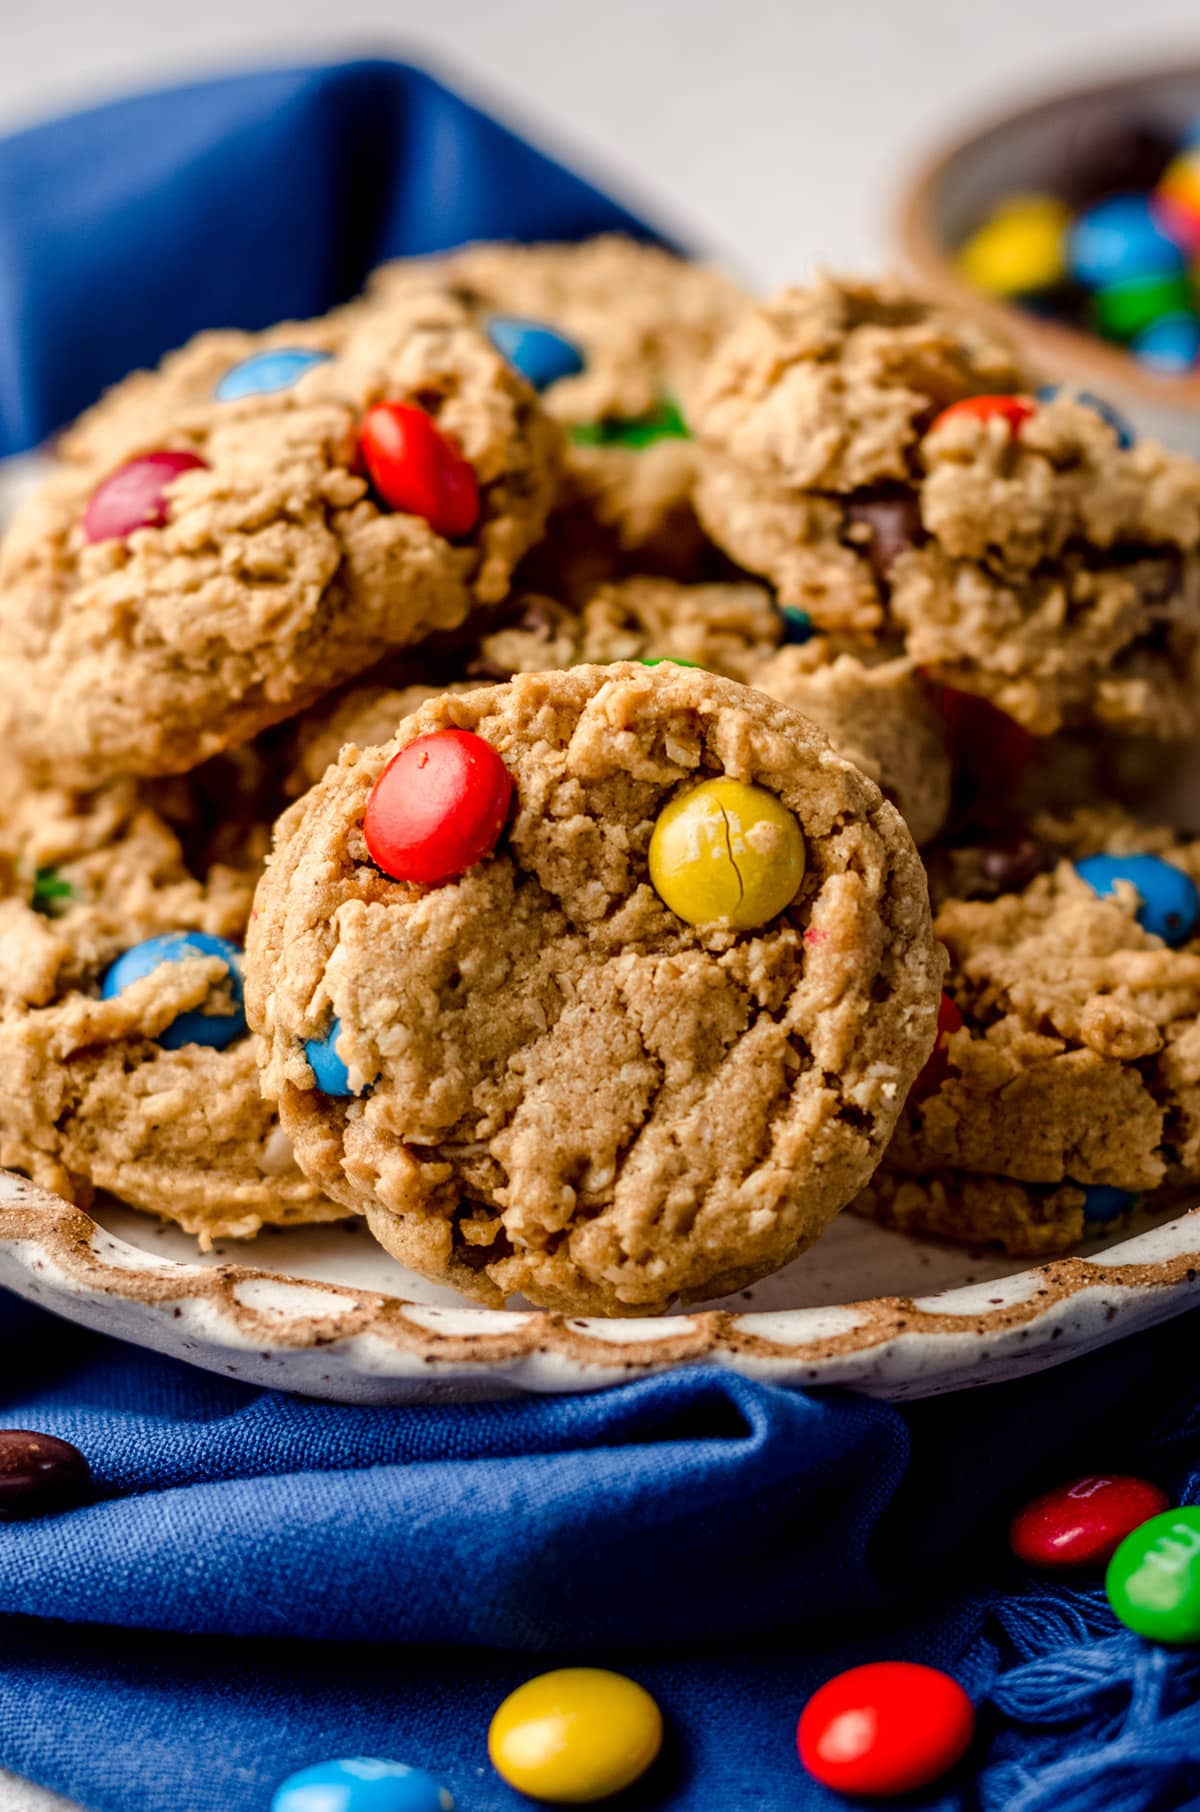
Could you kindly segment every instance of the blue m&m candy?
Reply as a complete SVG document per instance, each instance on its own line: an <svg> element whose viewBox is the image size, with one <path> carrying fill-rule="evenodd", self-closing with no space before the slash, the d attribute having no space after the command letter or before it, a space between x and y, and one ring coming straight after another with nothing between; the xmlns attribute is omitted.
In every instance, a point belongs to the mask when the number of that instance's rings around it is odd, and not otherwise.
<svg viewBox="0 0 1200 1812"><path fill-rule="evenodd" d="M299 348L277 348L252 355L229 369L218 382L214 391L215 399L222 402L238 400L249 396L281 392L291 387L312 367L328 361L331 355L320 350Z"/></svg>
<svg viewBox="0 0 1200 1812"><path fill-rule="evenodd" d="M578 374L584 369L585 361L579 347L566 336L544 323L518 317L492 316L487 325L488 337L497 351L535 390L542 391L559 380Z"/></svg>
<svg viewBox="0 0 1200 1812"><path fill-rule="evenodd" d="M1154 217L1148 196L1128 194L1111 197L1096 204L1077 220L1071 232L1069 253L1072 272L1078 281L1090 287L1099 288L1129 279L1183 269L1185 258L1179 246L1165 234Z"/></svg>
<svg viewBox="0 0 1200 1812"><path fill-rule="evenodd" d="M1036 399L1041 402L1049 402L1061 395L1068 396L1101 417L1115 432L1118 448L1127 449L1133 445L1136 437L1130 425L1113 405L1091 392L1058 385L1044 385L1036 391Z"/></svg>
<svg viewBox="0 0 1200 1812"><path fill-rule="evenodd" d="M205 957L219 957L225 962L234 1012L206 1012L199 1008L181 1014L158 1034L157 1042L166 1049L176 1049L193 1043L222 1049L246 1033L240 948L224 938L200 932L163 934L132 947L111 964L102 981L102 998L113 999L164 964L182 962Z"/></svg>
<svg viewBox="0 0 1200 1812"><path fill-rule="evenodd" d="M1163 374L1179 374L1193 369L1200 360L1200 320L1190 313L1177 310L1161 317L1141 332L1132 342L1132 350L1144 364Z"/></svg>
<svg viewBox="0 0 1200 1812"><path fill-rule="evenodd" d="M1084 1222L1090 1224L1101 1224L1112 1220L1134 1208L1139 1200L1137 1195L1109 1185L1081 1185L1085 1199L1083 1210Z"/></svg>
<svg viewBox="0 0 1200 1812"><path fill-rule="evenodd" d="M305 1054L319 1089L328 1096L349 1097L354 1093L350 1085L347 1067L336 1051L336 1043L342 1028L340 1019L335 1017L328 1033L323 1038L307 1040L304 1047Z"/></svg>
<svg viewBox="0 0 1200 1812"><path fill-rule="evenodd" d="M783 621L783 643L788 644L805 644L817 633L807 612L797 607L788 606L782 608L781 613Z"/></svg>
<svg viewBox="0 0 1200 1812"><path fill-rule="evenodd" d="M1076 873L1101 897L1112 895L1119 881L1129 882L1140 897L1136 920L1144 929L1170 945L1180 945L1190 937L1200 919L1200 894L1189 876L1171 863L1152 855L1134 854L1121 856L1097 854L1075 862Z"/></svg>
<svg viewBox="0 0 1200 1812"><path fill-rule="evenodd" d="M453 1812L454 1800L450 1792L423 1769L375 1758L355 1758L319 1763L290 1775L277 1789L270 1803L270 1812Z"/></svg>

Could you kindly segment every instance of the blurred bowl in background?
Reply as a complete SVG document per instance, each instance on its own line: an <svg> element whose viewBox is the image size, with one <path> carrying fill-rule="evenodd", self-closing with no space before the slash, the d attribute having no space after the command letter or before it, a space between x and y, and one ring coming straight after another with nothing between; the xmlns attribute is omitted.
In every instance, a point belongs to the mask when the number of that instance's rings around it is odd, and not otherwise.
<svg viewBox="0 0 1200 1812"><path fill-rule="evenodd" d="M1039 314L1021 303L992 296L966 280L956 265L959 249L1005 197L1027 193L1062 193L1063 176L1078 159L1080 146L1097 143L1116 128L1150 122L1169 139L1179 141L1200 115L1200 62L1189 61L1172 68L1061 91L996 120L986 128L944 147L922 167L902 198L897 225L902 254L924 289L989 319L1015 342L1039 378L1087 389L1109 400L1144 434L1200 456L1200 368L1175 377L1157 373L1124 348L1069 322Z"/></svg>

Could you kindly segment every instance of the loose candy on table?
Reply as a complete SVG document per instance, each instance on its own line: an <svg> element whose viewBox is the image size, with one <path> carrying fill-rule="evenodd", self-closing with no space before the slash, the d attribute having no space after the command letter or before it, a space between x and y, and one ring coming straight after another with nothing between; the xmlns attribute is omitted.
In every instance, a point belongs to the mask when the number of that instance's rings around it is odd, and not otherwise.
<svg viewBox="0 0 1200 1812"><path fill-rule="evenodd" d="M436 533L451 541L462 538L472 530L479 516L479 489L475 471L449 436L442 432L427 412L414 405L388 402L375 405L364 414L359 431L359 450L376 491L388 507L425 519Z"/></svg>
<svg viewBox="0 0 1200 1812"><path fill-rule="evenodd" d="M1070 232L1069 253L1072 272L1080 282L1093 289L1126 279L1182 270L1185 258L1179 246L1164 232L1155 218L1149 198L1144 195L1121 195L1102 201L1079 217Z"/></svg>
<svg viewBox="0 0 1200 1812"><path fill-rule="evenodd" d="M802 1764L817 1781L837 1792L868 1797L899 1795L927 1786L950 1770L964 1755L974 1734L975 1714L969 1697L957 1682L939 1670L915 1663L884 1661L853 1668L826 1682L807 1702L798 1722L797 1743Z"/></svg>
<svg viewBox="0 0 1200 1812"><path fill-rule="evenodd" d="M762 926L782 912L793 900L805 873L806 852L803 834L792 812L770 791L725 776L706 781L673 799L657 817L648 852L651 883L669 909L688 924L701 925L724 921L741 930Z"/></svg>
<svg viewBox="0 0 1200 1812"><path fill-rule="evenodd" d="M0 1429L0 1521L55 1513L77 1504L89 1492L91 1473L87 1460L76 1447L56 1437L29 1430Z"/></svg>
<svg viewBox="0 0 1200 1812"><path fill-rule="evenodd" d="M497 351L535 390L542 392L557 382L580 373L585 369L585 360L579 347L564 334L544 323L529 319L497 315L487 322L487 336Z"/></svg>
<svg viewBox="0 0 1200 1812"><path fill-rule="evenodd" d="M394 879L435 887L461 876L492 852L502 833L513 795L513 782L500 756L484 738L462 729L446 728L418 737L395 755L376 781L369 798L364 819L364 835L371 858L383 872Z"/></svg>
<svg viewBox="0 0 1200 1812"><path fill-rule="evenodd" d="M1147 1639L1169 1644L1200 1642L1200 1507L1180 1507L1152 1517L1124 1538L1109 1563L1105 1583L1110 1605L1121 1623Z"/></svg>
<svg viewBox="0 0 1200 1812"><path fill-rule="evenodd" d="M1159 1487L1148 1481L1124 1475L1091 1475L1054 1488L1038 1496L1019 1511L1010 1525L1010 1546L1017 1557L1029 1565L1048 1570L1098 1566L1107 1562L1127 1535L1151 1518L1168 1509L1170 1500Z"/></svg>
<svg viewBox="0 0 1200 1812"><path fill-rule="evenodd" d="M1192 314L1177 311L1161 318L1141 332L1132 342L1132 350L1142 363L1164 375L1181 375L1196 368L1200 361L1200 321Z"/></svg>
<svg viewBox="0 0 1200 1812"><path fill-rule="evenodd" d="M1115 894L1118 883L1125 882L1134 888L1140 900L1136 916L1142 928L1173 946L1181 944L1191 936L1200 918L1200 893L1190 876L1170 862L1149 854L1110 855L1098 853L1075 862L1075 871L1100 898Z"/></svg>
<svg viewBox="0 0 1200 1812"><path fill-rule="evenodd" d="M185 472L207 468L207 462L191 451L162 449L141 455L127 462L100 482L92 492L82 517L82 531L89 544L126 538L137 530L163 527L169 518L170 504L166 494L168 487Z"/></svg>
<svg viewBox="0 0 1200 1812"><path fill-rule="evenodd" d="M328 1033L324 1037L311 1039L304 1044L305 1054L319 1090L330 1097L351 1097L355 1092L350 1085L347 1066L336 1050L336 1043L342 1029L341 1019L335 1018Z"/></svg>
<svg viewBox="0 0 1200 1812"><path fill-rule="evenodd" d="M937 431L950 421L965 419L990 420L996 419L1004 421L1013 435L1018 434L1023 423L1035 413L1035 405L1028 398L1012 395L982 395L962 399L941 411L932 424L930 432Z"/></svg>
<svg viewBox="0 0 1200 1812"><path fill-rule="evenodd" d="M281 347L256 353L227 370L213 389L216 400L226 402L257 395L274 394L288 390L310 370L330 360L332 354L314 349Z"/></svg>
<svg viewBox="0 0 1200 1812"><path fill-rule="evenodd" d="M1127 449L1133 445L1136 437L1131 426L1116 408L1105 399L1089 391L1056 385L1044 385L1036 393L1036 401L1049 402L1060 396L1068 396L1101 417L1115 433L1119 449Z"/></svg>
<svg viewBox="0 0 1200 1812"><path fill-rule="evenodd" d="M1084 1195L1083 1217L1086 1224L1093 1225L1105 1224L1134 1209L1140 1200L1140 1195L1111 1186L1110 1185L1081 1185Z"/></svg>
<svg viewBox="0 0 1200 1812"><path fill-rule="evenodd" d="M654 1698L633 1680L608 1670L582 1667L555 1670L527 1681L506 1698L494 1715L488 1734L488 1751L494 1767L508 1785L534 1799L553 1803L588 1804L624 1790L644 1774L660 1753L663 1735L662 1717Z"/></svg>
<svg viewBox="0 0 1200 1812"><path fill-rule="evenodd" d="M959 249L958 262L963 275L978 288L998 296L1032 295L1060 284L1067 272L1066 237L1071 212L1058 197L1044 194L1017 194L1003 197L986 220Z"/></svg>
<svg viewBox="0 0 1200 1812"><path fill-rule="evenodd" d="M186 1011L157 1034L156 1043L173 1050L192 1043L222 1049L246 1033L240 949L227 939L201 932L165 933L129 948L109 967L102 981L102 998L113 999L163 965L219 956L225 963L233 1011L207 1013L200 1009Z"/></svg>
<svg viewBox="0 0 1200 1812"><path fill-rule="evenodd" d="M453 1812L454 1800L449 1791L424 1769L391 1761L365 1757L321 1762L292 1774L278 1787L270 1803L270 1812Z"/></svg>

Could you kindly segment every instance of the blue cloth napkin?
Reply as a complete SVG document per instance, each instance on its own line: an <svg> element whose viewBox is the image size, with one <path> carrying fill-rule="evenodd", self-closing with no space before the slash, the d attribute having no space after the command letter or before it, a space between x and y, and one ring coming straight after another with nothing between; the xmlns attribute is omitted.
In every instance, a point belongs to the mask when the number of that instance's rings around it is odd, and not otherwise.
<svg viewBox="0 0 1200 1812"><path fill-rule="evenodd" d="M841 1393L797 1394L709 1369L685 1370L602 1394L391 1410L340 1408L242 1386L71 1328L7 1298L0 1316L0 1422L52 1432L87 1452L98 1476L99 1500L62 1516L0 1528L0 1763L105 1812L265 1812L273 1787L292 1769L338 1754L374 1753L427 1766L453 1789L461 1812L515 1812L522 1803L487 1766L486 1723L506 1691L549 1664L601 1662L634 1674L659 1697L672 1734L667 1754L622 1812L801 1812L843 1804L806 1777L794 1754L794 1722L807 1695L829 1674L868 1658L910 1657L948 1668L981 1705L981 1740L953 1782L911 1804L1002 1812L1148 1812L1200 1803L1200 1655L1154 1649L1119 1628L1097 1590L1048 1587L1010 1561L1003 1534L1008 1515L1029 1493L1074 1471L1128 1469L1159 1479L1187 1502L1200 1495L1200 1416L1193 1316L1033 1379L899 1408Z"/></svg>
<svg viewBox="0 0 1200 1812"><path fill-rule="evenodd" d="M374 61L254 73L146 95L43 125L0 142L0 457L29 448L87 406L105 386L208 326L262 326L318 313L356 293L370 269L388 257L433 252L473 238L573 239L608 230L652 236L643 222L417 69Z"/></svg>
<svg viewBox="0 0 1200 1812"><path fill-rule="evenodd" d="M1008 1560L1003 1524L1022 1497L1076 1469L1143 1470L1188 1502L1200 1495L1200 1413L1194 1317L1027 1382L898 1409L841 1394L793 1394L715 1371L687 1370L600 1395L394 1410L339 1409L248 1388L97 1338L0 1297L0 1419L73 1440L96 1469L98 1501L50 1520L0 1527L0 1763L102 1812L264 1812L281 1776L324 1757L371 1752L425 1765L452 1786L462 1812L514 1812L521 1804L486 1764L486 1723L499 1698L529 1673L561 1661L604 1662L631 1671L660 1697L671 1733L666 1753L623 1812L800 1812L843 1805L804 1776L794 1755L793 1724L808 1692L840 1667L882 1656L921 1658L952 1670L981 1705L980 1742L955 1779L913 1804L1001 1812L1155 1812L1200 1804L1200 1668L1194 1653L1154 1650L1118 1628L1097 1589L1047 1588ZM107 108L0 142L0 448L31 446L113 379L201 327L311 313L352 292L371 263L476 236L568 237L639 222L415 70L374 63L241 76Z"/></svg>

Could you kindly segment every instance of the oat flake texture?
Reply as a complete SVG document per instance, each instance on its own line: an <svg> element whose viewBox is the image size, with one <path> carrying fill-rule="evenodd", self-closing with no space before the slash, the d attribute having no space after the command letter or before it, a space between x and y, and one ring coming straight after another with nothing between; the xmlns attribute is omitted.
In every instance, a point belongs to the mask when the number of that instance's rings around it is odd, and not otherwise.
<svg viewBox="0 0 1200 1812"><path fill-rule="evenodd" d="M943 957L932 936L924 874L900 816L803 716L755 691L701 671L622 665L523 675L500 687L429 699L382 747L345 747L336 766L282 818L247 943L247 1008L261 1042L264 1082L306 1172L328 1195L366 1214L376 1235L401 1262L492 1304L518 1292L542 1307L607 1314L649 1313L746 1285L797 1254L869 1177L932 1042ZM668 911L648 882L647 849L657 814L682 788L721 773L771 789L797 817L807 842L806 876L790 908L756 932L685 925ZM429 890L388 880L368 860L361 827L368 794L390 757L413 737L449 724L479 733L499 751L516 783L515 814L495 854L452 884ZM355 1099L318 1093L303 1044L327 1033L336 1015Z"/></svg>

